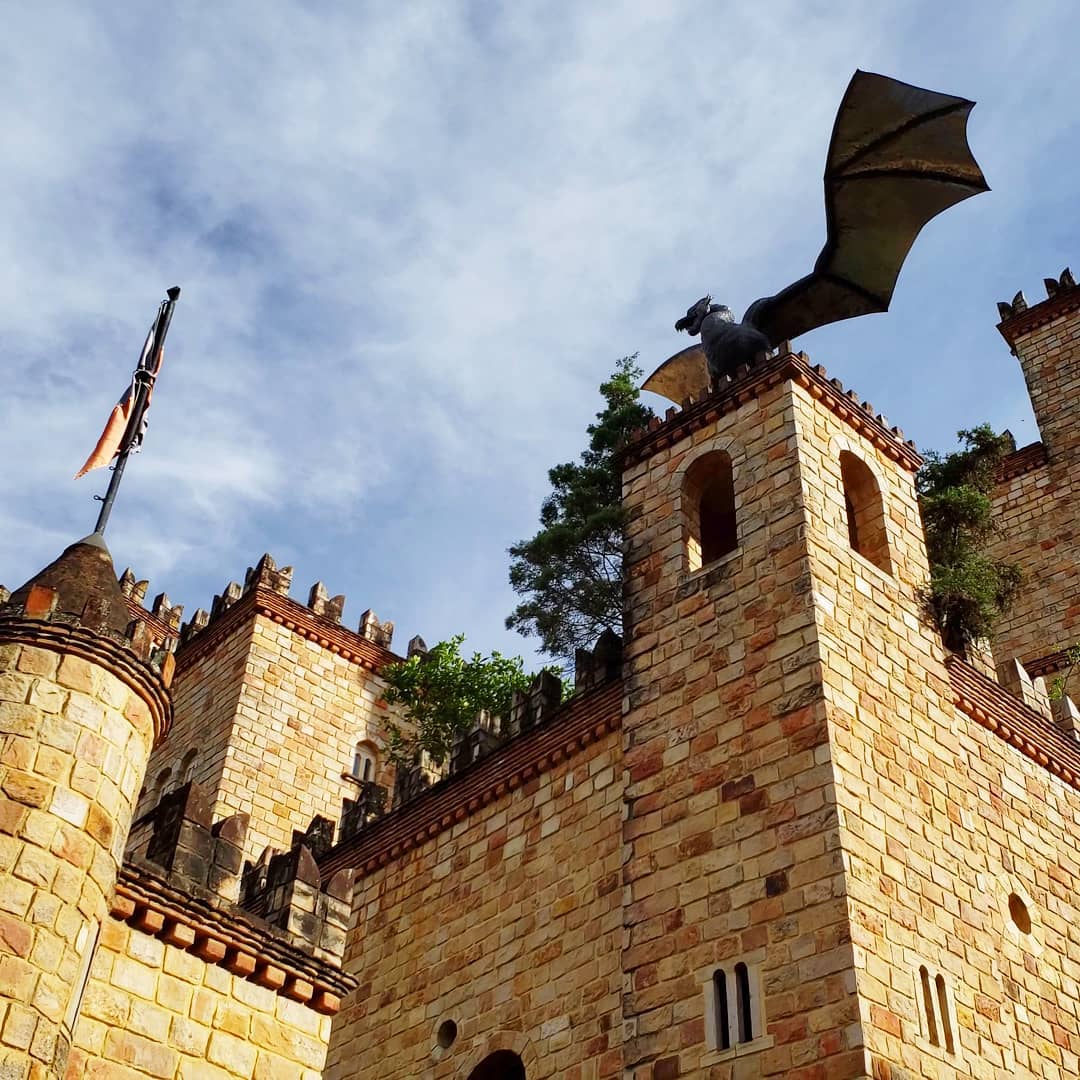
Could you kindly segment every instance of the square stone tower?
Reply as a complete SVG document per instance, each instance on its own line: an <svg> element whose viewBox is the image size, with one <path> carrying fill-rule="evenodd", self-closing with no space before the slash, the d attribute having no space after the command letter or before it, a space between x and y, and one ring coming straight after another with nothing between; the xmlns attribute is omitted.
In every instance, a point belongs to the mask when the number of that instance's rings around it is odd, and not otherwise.
<svg viewBox="0 0 1080 1080"><path fill-rule="evenodd" d="M918 974L956 967L943 948L956 929L954 909L939 904L938 874L964 876L958 857L946 857L932 870L922 831L941 811L956 717L941 639L921 620L919 595L929 573L913 475L921 460L901 434L802 355L787 353L763 361L719 394L670 413L628 448L623 495L629 515L625 715L624 1063L627 1077L707 1075L857 1078L926 1052L949 1065L948 1053L920 1037ZM951 1023L955 990L950 983L943 999ZM913 931L920 921L929 931L921 942Z"/></svg>
<svg viewBox="0 0 1080 1080"><path fill-rule="evenodd" d="M1022 448L1005 461L995 499L995 512L1002 529L995 543L996 556L1018 564L1025 573L1024 591L999 627L994 642L995 659L1000 663L1018 657L1033 675L1046 674L1061 667L1061 652L1080 638L1080 564L1077 560L1077 546L1080 536L1080 290L1067 268L1058 279L1046 278L1047 299L1030 306L1021 292L1009 303L998 304L1002 320L998 328L1022 366L1041 440Z"/></svg>

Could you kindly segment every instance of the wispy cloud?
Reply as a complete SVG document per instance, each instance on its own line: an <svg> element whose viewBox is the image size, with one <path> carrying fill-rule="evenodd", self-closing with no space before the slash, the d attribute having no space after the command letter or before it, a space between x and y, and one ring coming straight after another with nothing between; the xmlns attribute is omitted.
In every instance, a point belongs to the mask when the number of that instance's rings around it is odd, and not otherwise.
<svg viewBox="0 0 1080 1080"><path fill-rule="evenodd" d="M0 216L0 285L7 379L0 407L0 452L7 463L0 523L0 576L14 585L93 523L95 479L69 482L126 379L162 289L184 286L143 456L131 467L110 539L117 558L194 608L267 549L352 596L352 619L367 605L430 639L464 628L478 647L521 648L500 626L510 604L504 548L533 529L547 466L578 453L600 382L618 356L637 350L651 367L682 345L670 325L706 289L737 308L806 272L824 235L819 174L835 106L856 65L978 99L971 137L995 190L935 222L916 246L890 315L813 333L804 344L926 445L984 417L1034 437L1017 369L993 332L993 301L1035 283L1080 250L1069 178L1076 157L1073 97L1065 79L1080 19L1071 5L774 3L717 7L707 3L428 3L401 5L274 4L272 17L250 18L250 10L195 2L160 13L130 5L23 5L9 14L0 50L5 174Z"/></svg>

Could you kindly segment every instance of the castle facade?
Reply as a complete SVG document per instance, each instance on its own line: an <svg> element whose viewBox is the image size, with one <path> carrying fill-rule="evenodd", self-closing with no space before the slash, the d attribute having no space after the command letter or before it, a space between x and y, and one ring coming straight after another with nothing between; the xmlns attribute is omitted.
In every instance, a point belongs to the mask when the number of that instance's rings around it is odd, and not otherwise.
<svg viewBox="0 0 1080 1080"><path fill-rule="evenodd" d="M913 479L921 458L900 432L804 356L781 347L717 393L668 411L625 448L623 492L628 516L625 641L609 633L577 661L575 695L561 704L558 683L540 676L504 718L482 718L458 741L446 776L422 767L396 775L389 759L382 667L393 660L392 625L365 611L356 632L341 624L344 601L316 583L304 605L290 597L291 573L266 556L186 624L164 594L145 607L147 584L117 573L99 536L77 542L0 605L0 1079L32 1078L565 1080L1055 1078L1080 1076L1080 714L1067 696L1051 702L1045 680L1064 671L1080 627L1080 294L1067 271L1040 303L1002 305L1000 330L1026 377L1042 440L1006 458L995 494L999 553L1023 565L1026 591L984 656L949 655L922 612L928 564Z"/></svg>

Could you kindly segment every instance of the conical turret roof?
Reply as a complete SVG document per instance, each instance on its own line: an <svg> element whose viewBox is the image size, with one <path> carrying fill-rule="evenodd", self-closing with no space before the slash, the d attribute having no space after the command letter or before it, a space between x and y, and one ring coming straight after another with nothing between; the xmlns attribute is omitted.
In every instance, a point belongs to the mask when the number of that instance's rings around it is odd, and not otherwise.
<svg viewBox="0 0 1080 1080"><path fill-rule="evenodd" d="M32 587L39 586L53 590L58 595L54 611L80 618L90 602L94 601L94 629L107 629L123 635L132 619L118 581L112 558L102 536L96 533L72 543L60 556L11 594L8 607L24 607Z"/></svg>

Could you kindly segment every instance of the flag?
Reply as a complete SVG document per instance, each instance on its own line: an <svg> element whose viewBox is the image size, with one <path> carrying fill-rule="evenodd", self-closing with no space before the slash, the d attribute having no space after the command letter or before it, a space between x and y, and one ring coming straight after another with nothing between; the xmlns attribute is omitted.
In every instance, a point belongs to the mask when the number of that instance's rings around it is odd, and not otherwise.
<svg viewBox="0 0 1080 1080"><path fill-rule="evenodd" d="M143 347L134 377L112 410L97 444L75 477L77 479L96 468L106 466L125 448L122 444L130 423L135 404L140 373L149 384L139 430L133 433L129 447L137 449L142 441L153 382L161 367L163 349L155 349L158 328L161 313L159 309L159 315L152 324Z"/></svg>

